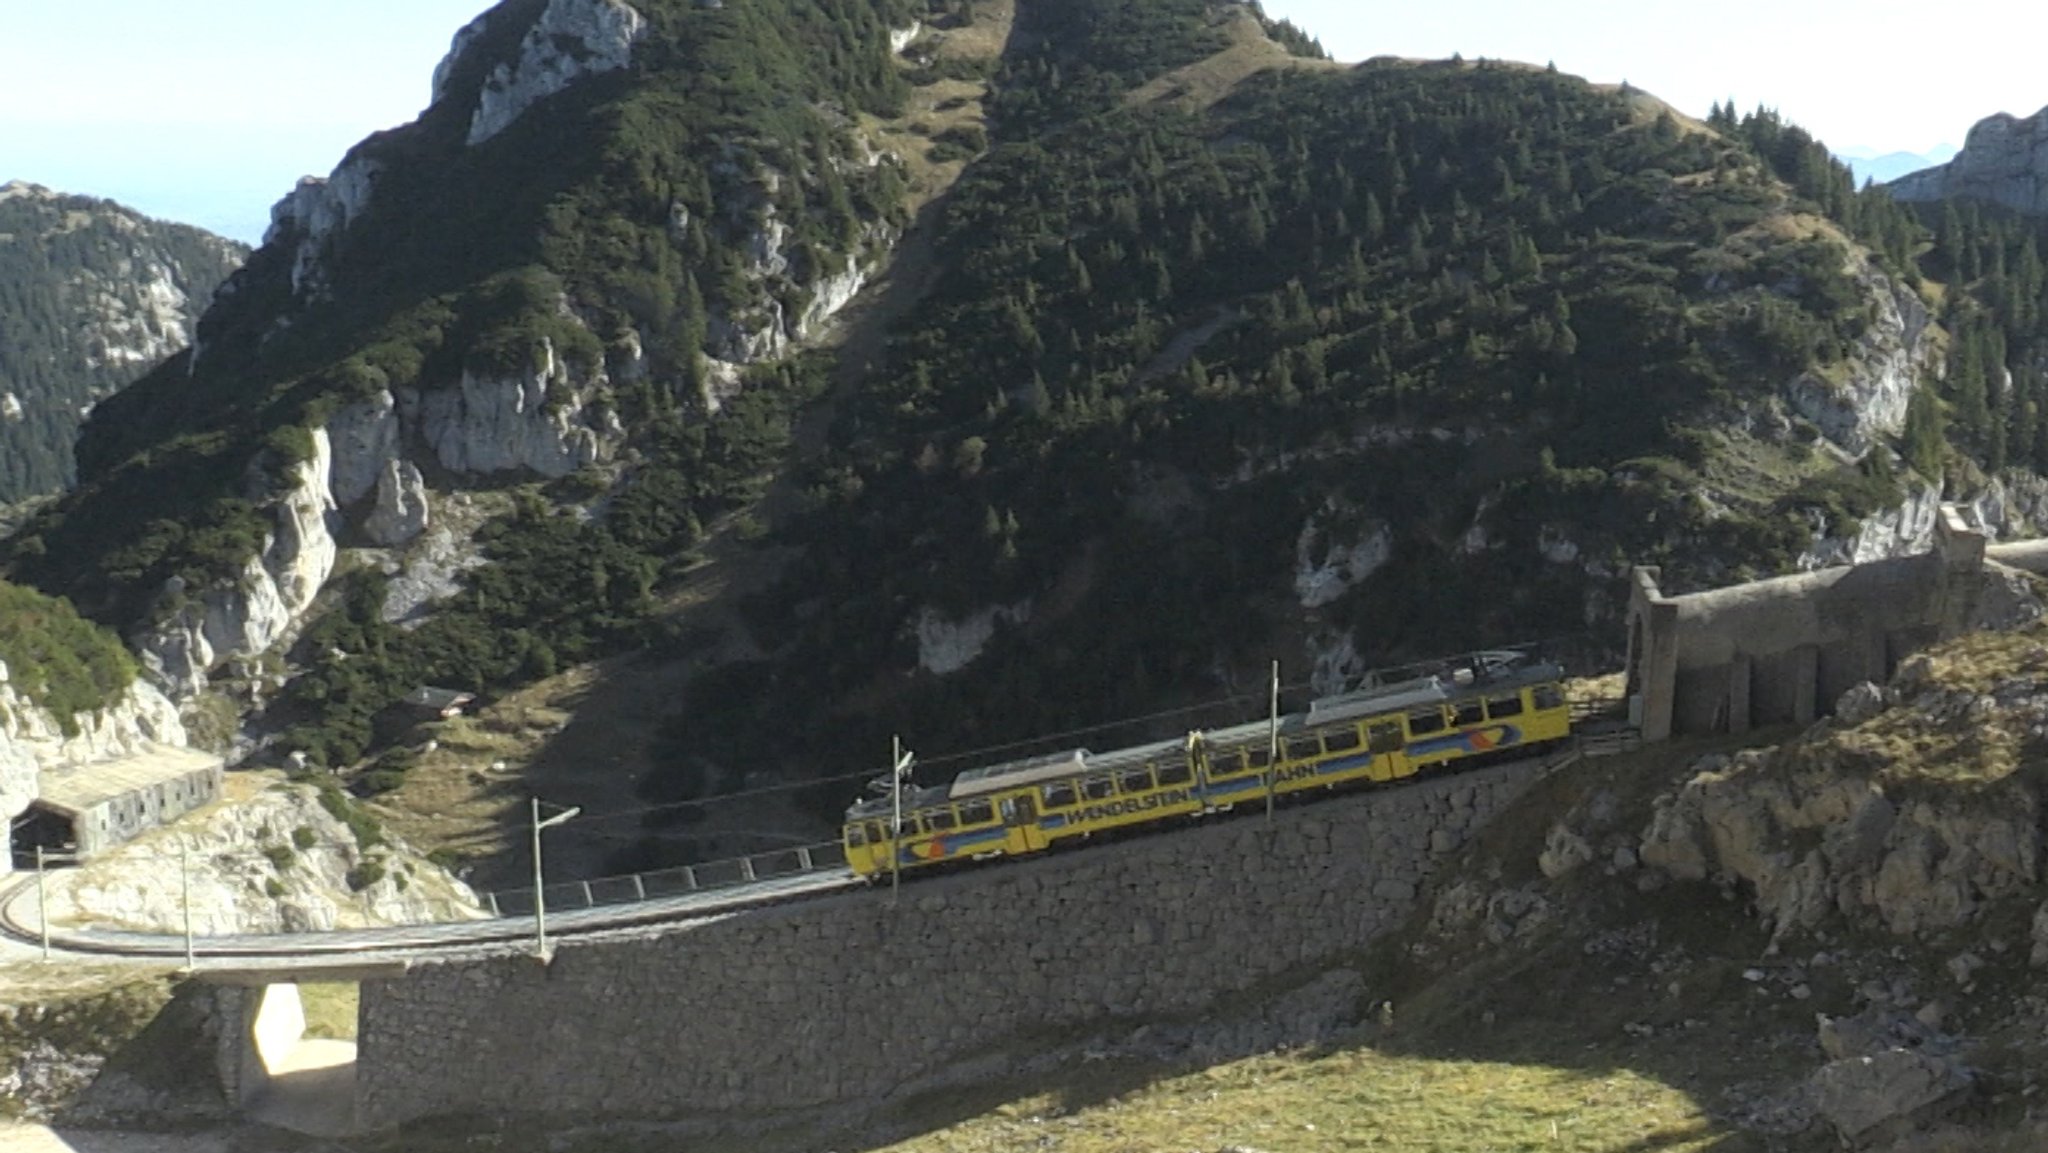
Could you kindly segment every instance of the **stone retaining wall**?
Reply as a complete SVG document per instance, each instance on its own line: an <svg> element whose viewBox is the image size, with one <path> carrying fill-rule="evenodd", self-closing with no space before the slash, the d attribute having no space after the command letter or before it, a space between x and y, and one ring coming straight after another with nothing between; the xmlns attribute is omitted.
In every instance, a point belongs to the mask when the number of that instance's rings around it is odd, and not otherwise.
<svg viewBox="0 0 2048 1153"><path fill-rule="evenodd" d="M400 980L363 982L357 1082L360 1119L376 1128L434 1115L475 1114L717 1119L866 1101L952 1082L965 1062L995 1068L1065 1037L1114 1023L1210 1012L1222 998L1355 952L1406 918L1432 865L1530 786L1537 769L1531 762L1282 810L1271 827L1257 814L1199 824L1186 830L907 883L893 908L886 887L717 919L659 936L601 943L564 942L548 966L529 958L423 965Z"/></svg>

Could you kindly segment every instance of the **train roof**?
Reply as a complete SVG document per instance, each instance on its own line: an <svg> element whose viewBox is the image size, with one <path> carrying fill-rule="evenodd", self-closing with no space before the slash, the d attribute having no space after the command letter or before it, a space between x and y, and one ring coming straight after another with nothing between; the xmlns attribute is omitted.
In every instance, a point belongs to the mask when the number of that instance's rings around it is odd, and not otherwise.
<svg viewBox="0 0 2048 1153"><path fill-rule="evenodd" d="M1146 762L1165 756L1184 758L1187 746L1187 737L1179 737L1098 754L1090 753L1085 758L1085 766L1088 771L1112 770Z"/></svg>
<svg viewBox="0 0 2048 1153"><path fill-rule="evenodd" d="M954 798L971 797L1040 781L1074 775L1086 770L1089 753L1084 747L1052 754L1036 756L962 772L952 783L949 795Z"/></svg>
<svg viewBox="0 0 2048 1153"><path fill-rule="evenodd" d="M849 807L846 816L848 820L860 820L892 817L894 808L891 797L885 792L880 796L862 800ZM946 790L940 787L928 787L906 786L903 791L902 804L904 812L945 803L947 799ZM879 778L881 783L886 783L887 777Z"/></svg>

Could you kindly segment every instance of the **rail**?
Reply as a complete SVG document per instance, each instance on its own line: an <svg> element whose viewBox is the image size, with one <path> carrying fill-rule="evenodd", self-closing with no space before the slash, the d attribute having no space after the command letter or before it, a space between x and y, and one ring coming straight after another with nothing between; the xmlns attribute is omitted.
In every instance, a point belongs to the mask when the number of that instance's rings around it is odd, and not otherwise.
<svg viewBox="0 0 2048 1153"><path fill-rule="evenodd" d="M139 956L313 958L338 956L404 955L510 945L530 939L535 909L532 888L479 892L478 907L442 906L434 916L407 924L255 934L149 932L115 926L45 926L39 884L25 878L12 893L0 892L0 930L31 945L46 933L51 943L72 951ZM682 922L857 887L863 882L849 869L843 847L836 842L788 848L711 862L545 885L548 927L560 936L569 936L663 922ZM1571 745L1535 763L1536 775L1544 778L1584 759L1623 752L1641 743L1635 730L1614 719L1614 702L1579 702L1574 705L1575 728L1583 716L1583 727Z"/></svg>
<svg viewBox="0 0 2048 1153"><path fill-rule="evenodd" d="M614 907L691 894L727 890L774 879L847 869L844 847L836 841L698 864L585 880L547 884L544 889L545 903L550 912ZM533 889L529 887L478 893L479 902L495 917L530 917L534 911Z"/></svg>

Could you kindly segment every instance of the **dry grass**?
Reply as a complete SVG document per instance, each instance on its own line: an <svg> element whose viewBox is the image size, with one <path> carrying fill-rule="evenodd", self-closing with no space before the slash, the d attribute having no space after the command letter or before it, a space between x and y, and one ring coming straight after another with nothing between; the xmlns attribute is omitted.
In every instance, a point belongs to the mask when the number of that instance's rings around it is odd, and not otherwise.
<svg viewBox="0 0 2048 1153"><path fill-rule="evenodd" d="M1673 1153L1711 1148L1728 1134L1682 1092L1637 1074L1396 1055L1361 1047L1319 1056L1264 1055L1154 1082L1104 1099L1100 1087L1117 1081L1117 1070L1075 1069L1065 1089L1016 1097L975 1120L881 1147L884 1153L983 1153L1040 1148L1069 1153L1134 1153L1157 1150L1215 1150L1233 1145L1298 1153L1381 1150L1427 1153L1499 1149L1624 1150L1652 1148Z"/></svg>
<svg viewBox="0 0 2048 1153"><path fill-rule="evenodd" d="M1997 785L2026 771L2042 769L2030 729L2034 722L2025 710L1999 707L1980 714L1952 700L1941 713L1931 716L1912 703L1886 711L1860 725L1830 736L1828 740L1874 769L1876 780L1890 788L1931 785L1967 791ZM1931 685L1957 694L1992 695L2002 687L2024 682L2026 696L2048 676L2048 624L2038 623L2017 630L1970 634L1932 649L1928 654Z"/></svg>
<svg viewBox="0 0 2048 1153"><path fill-rule="evenodd" d="M306 1023L304 1035L308 1039L355 1040L357 1033L360 985L354 983L306 982L299 985L299 993Z"/></svg>
<svg viewBox="0 0 2048 1153"><path fill-rule="evenodd" d="M1267 37L1256 19L1249 11L1234 12L1229 30L1230 44L1223 51L1158 77L1130 93L1126 98L1127 104L1138 105L1171 102L1192 110L1206 109L1226 97L1248 78L1274 68L1298 68L1335 71L1348 67L1337 62L1292 56L1284 47Z"/></svg>

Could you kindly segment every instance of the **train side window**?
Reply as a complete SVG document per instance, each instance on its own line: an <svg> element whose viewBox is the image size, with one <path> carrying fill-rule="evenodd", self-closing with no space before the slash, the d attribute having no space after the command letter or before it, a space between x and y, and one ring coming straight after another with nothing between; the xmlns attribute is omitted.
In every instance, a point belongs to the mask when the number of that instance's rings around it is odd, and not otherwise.
<svg viewBox="0 0 2048 1153"><path fill-rule="evenodd" d="M932 831L939 832L949 831L956 826L956 819L954 811L949 808L931 812L927 817L928 826Z"/></svg>
<svg viewBox="0 0 2048 1153"><path fill-rule="evenodd" d="M917 835L921 831L919 817L915 814L905 813L901 819L901 834L906 837Z"/></svg>
<svg viewBox="0 0 2048 1153"><path fill-rule="evenodd" d="M1539 710L1560 708L1565 703L1560 689L1554 683L1535 686L1531 691L1531 698L1534 707Z"/></svg>
<svg viewBox="0 0 2048 1153"><path fill-rule="evenodd" d="M1369 727L1368 750L1376 755L1399 751L1406 744L1398 721L1373 722Z"/></svg>
<svg viewBox="0 0 2048 1153"><path fill-rule="evenodd" d="M1112 797L1115 791L1113 781L1108 777L1099 777L1086 780L1081 785L1082 796L1090 800L1103 800Z"/></svg>
<svg viewBox="0 0 2048 1153"><path fill-rule="evenodd" d="M1192 781L1192 773L1186 762L1176 762L1171 764L1161 765L1156 774L1159 785L1164 786L1184 785Z"/></svg>
<svg viewBox="0 0 2048 1153"><path fill-rule="evenodd" d="M1213 754L1209 761L1210 776L1222 776L1235 774L1245 770L1244 754L1240 751L1234 751Z"/></svg>
<svg viewBox="0 0 2048 1153"><path fill-rule="evenodd" d="M1415 710L1408 714L1407 720L1410 733L1416 735L1425 735L1442 731L1446 726L1444 715L1439 709Z"/></svg>
<svg viewBox="0 0 2048 1153"><path fill-rule="evenodd" d="M1347 727L1338 731L1328 732L1323 735L1323 741L1326 751L1333 753L1346 752L1360 747L1362 739L1357 728Z"/></svg>
<svg viewBox="0 0 2048 1153"><path fill-rule="evenodd" d="M1480 723L1483 719L1482 706L1479 700L1474 699L1459 702L1454 705L1454 725L1461 727Z"/></svg>
<svg viewBox="0 0 2048 1153"><path fill-rule="evenodd" d="M1147 791L1154 787L1152 772L1148 767L1123 771L1119 779L1119 789L1126 793L1133 793Z"/></svg>
<svg viewBox="0 0 2048 1153"><path fill-rule="evenodd" d="M1321 739L1314 735L1290 737L1285 744L1287 758L1293 760L1310 760L1320 757L1323 751Z"/></svg>
<svg viewBox="0 0 2048 1153"><path fill-rule="evenodd" d="M1044 786L1043 793L1045 804L1048 809L1069 807L1077 801L1075 786L1070 782Z"/></svg>
<svg viewBox="0 0 2048 1153"><path fill-rule="evenodd" d="M867 843L864 826L857 824L846 826L846 836L847 844L851 847L858 847Z"/></svg>
<svg viewBox="0 0 2048 1153"><path fill-rule="evenodd" d="M1268 745L1259 745L1246 750L1245 755L1246 762L1252 769L1263 770L1270 764L1270 749Z"/></svg>
<svg viewBox="0 0 2048 1153"><path fill-rule="evenodd" d="M1523 702L1518 694L1504 697L1492 698L1486 701L1486 712L1491 719L1500 719L1520 715L1524 710Z"/></svg>
<svg viewBox="0 0 2048 1153"><path fill-rule="evenodd" d="M960 808L962 826L971 826L987 824L994 820L994 809L988 800L978 800L963 803Z"/></svg>

